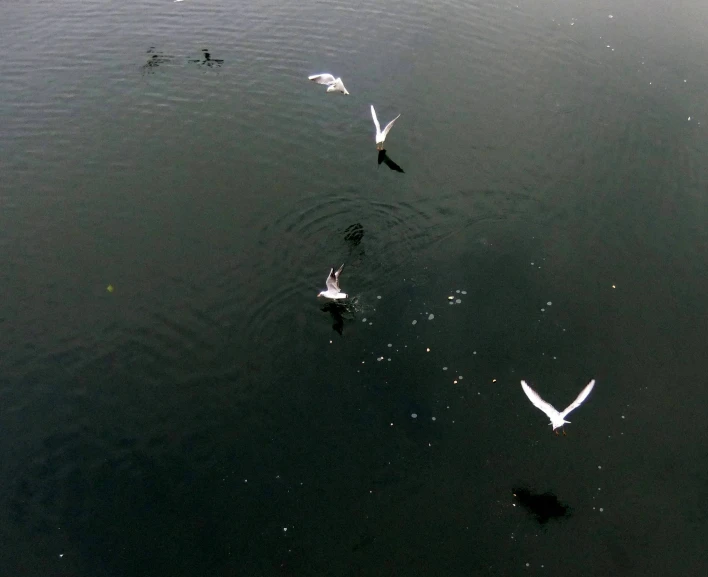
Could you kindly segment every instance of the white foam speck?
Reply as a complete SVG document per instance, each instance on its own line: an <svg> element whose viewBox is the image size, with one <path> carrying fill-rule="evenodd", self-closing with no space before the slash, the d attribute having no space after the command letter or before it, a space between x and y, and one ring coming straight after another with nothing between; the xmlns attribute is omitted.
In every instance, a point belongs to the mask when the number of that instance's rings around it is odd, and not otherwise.
<svg viewBox="0 0 708 577"><path fill-rule="evenodd" d="M477 351L473 351L473 355L476 355L477 353Z"/></svg>
<svg viewBox="0 0 708 577"><path fill-rule="evenodd" d="M462 380L463 378L463 376L458 376L458 380Z"/></svg>
<svg viewBox="0 0 708 577"><path fill-rule="evenodd" d="M366 323L367 322L367 318L363 318L362 321L362 322Z"/></svg>
<svg viewBox="0 0 708 577"><path fill-rule="evenodd" d="M392 347L392 343L388 343L388 345L387 345L389 348Z"/></svg>
<svg viewBox="0 0 708 577"><path fill-rule="evenodd" d="M414 419L416 419L418 415L416 413L412 413L411 416Z"/></svg>
<svg viewBox="0 0 708 577"><path fill-rule="evenodd" d="M412 322L412 326L413 325L417 324L417 320L413 320Z"/></svg>
<svg viewBox="0 0 708 577"><path fill-rule="evenodd" d="M463 290L462 289L461 294L466 295L467 293L467 291Z"/></svg>
<svg viewBox="0 0 708 577"><path fill-rule="evenodd" d="M443 371L447 371L448 370L448 366L447 368L446 366L442 368Z"/></svg>
<svg viewBox="0 0 708 577"><path fill-rule="evenodd" d="M613 15L611 14L607 17L611 19L613 18Z"/></svg>
<svg viewBox="0 0 708 577"><path fill-rule="evenodd" d="M458 295L460 292L459 288L458 290L455 291Z"/></svg>
<svg viewBox="0 0 708 577"><path fill-rule="evenodd" d="M552 304L551 300L550 302L549 300L547 303L547 306L551 306Z"/></svg>
<svg viewBox="0 0 708 577"><path fill-rule="evenodd" d="M428 320L433 320L434 318L434 314L431 313L428 317Z"/></svg>
<svg viewBox="0 0 708 577"><path fill-rule="evenodd" d="M459 304L463 301L462 300L458 298L455 302L458 304Z"/></svg>
<svg viewBox="0 0 708 577"><path fill-rule="evenodd" d="M604 510L604 508L600 507L599 510L601 512L605 511Z"/></svg>
<svg viewBox="0 0 708 577"><path fill-rule="evenodd" d="M377 295L377 299L381 300L379 299L383 298L379 295Z"/></svg>
<svg viewBox="0 0 708 577"><path fill-rule="evenodd" d="M541 308L541 310L540 308L541 312L545 312L545 308Z"/></svg>
<svg viewBox="0 0 708 577"><path fill-rule="evenodd" d="M432 417L432 419L431 417L432 421L436 421L436 417Z"/></svg>

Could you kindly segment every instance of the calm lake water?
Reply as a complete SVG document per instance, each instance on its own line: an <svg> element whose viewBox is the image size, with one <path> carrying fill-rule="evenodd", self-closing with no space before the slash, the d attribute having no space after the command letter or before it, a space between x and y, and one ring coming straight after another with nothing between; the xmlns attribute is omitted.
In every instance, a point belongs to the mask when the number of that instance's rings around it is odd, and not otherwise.
<svg viewBox="0 0 708 577"><path fill-rule="evenodd" d="M208 576L707 575L708 571L707 317L708 247L708 4L701 2L402 0L398 2L155 0L129 2L5 0L0 25L0 485L0 574L11 576ZM561 436L552 435L546 416L531 405L518 384L524 378L555 406L565 407L592 377L598 385ZM331 267L343 263L341 286L352 297L342 309L316 298ZM386 142L388 164L378 162L369 108L373 103L383 124L401 113ZM306 78L322 71L341 76L351 95L329 94Z"/></svg>

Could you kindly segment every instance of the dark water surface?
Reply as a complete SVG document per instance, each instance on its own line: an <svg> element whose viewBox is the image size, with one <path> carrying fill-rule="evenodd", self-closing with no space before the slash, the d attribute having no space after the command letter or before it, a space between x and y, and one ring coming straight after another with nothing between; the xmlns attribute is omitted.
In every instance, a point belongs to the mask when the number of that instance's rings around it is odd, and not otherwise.
<svg viewBox="0 0 708 577"><path fill-rule="evenodd" d="M0 575L17 576L607 575L708 575L707 281L708 223L708 5L704 2L458 1L163 1L131 2L4 0L0 25L0 428ZM561 437L551 434L547 418L529 403L518 384L524 378L555 406L564 407L592 377L598 385ZM317 300L329 268L345 262L341 288L354 298L343 311ZM401 113L379 163L368 105L374 104L383 123ZM318 71L341 75L351 95L331 94L305 79Z"/></svg>

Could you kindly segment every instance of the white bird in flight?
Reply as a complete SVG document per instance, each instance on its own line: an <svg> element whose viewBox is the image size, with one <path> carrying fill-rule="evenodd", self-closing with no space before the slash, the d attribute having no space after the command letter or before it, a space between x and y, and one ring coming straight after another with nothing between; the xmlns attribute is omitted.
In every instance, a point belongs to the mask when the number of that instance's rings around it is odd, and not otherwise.
<svg viewBox="0 0 708 577"><path fill-rule="evenodd" d="M579 407L588 396L592 390L595 384L594 378L585 387L574 401L566 408L561 412L557 411L553 406L542 399L525 381L521 380L521 385L525 393L533 405L545 413L550 419L554 431L566 423L571 423L564 419L570 412ZM566 435L564 429L562 434Z"/></svg>
<svg viewBox="0 0 708 577"><path fill-rule="evenodd" d="M383 131L381 130L379 122L373 105L371 105L371 112L373 120L375 125L376 131L376 137L375 137L378 150L383 150L383 144L389 131L390 131L394 123L400 116L400 114L386 125Z"/></svg>
<svg viewBox="0 0 708 577"><path fill-rule="evenodd" d="M326 280L326 284L327 290L320 292L317 296L336 300L339 299L345 299L349 296L341 291L339 285L339 277L342 271L344 264L342 264L336 272L332 268Z"/></svg>
<svg viewBox="0 0 708 577"><path fill-rule="evenodd" d="M326 73L308 76L308 79L319 84L328 85L327 92L340 92L346 95L350 94L349 93L344 86L341 78L335 78L333 75Z"/></svg>

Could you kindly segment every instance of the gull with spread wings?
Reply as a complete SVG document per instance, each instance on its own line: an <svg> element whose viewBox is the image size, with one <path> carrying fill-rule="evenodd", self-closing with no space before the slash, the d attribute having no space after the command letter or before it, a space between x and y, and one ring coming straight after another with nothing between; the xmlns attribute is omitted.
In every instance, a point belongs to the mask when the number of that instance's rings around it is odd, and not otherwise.
<svg viewBox="0 0 708 577"><path fill-rule="evenodd" d="M572 403L561 412L557 411L553 406L542 399L525 381L521 380L521 385L525 393L533 405L545 413L550 419L555 433L558 434L555 430L567 423L571 422L564 419L570 412L579 407L588 396L592 390L595 384L595 380L593 378ZM563 428L563 434L566 434Z"/></svg>
<svg viewBox="0 0 708 577"><path fill-rule="evenodd" d="M378 150L383 150L383 144L385 140L387 135L391 129L396 120L400 117L400 114L387 124L382 132L373 104L371 106L371 112L373 120L376 130L376 134L375 139Z"/></svg>
<svg viewBox="0 0 708 577"><path fill-rule="evenodd" d="M344 86L341 78L336 78L332 75L328 73L323 73L309 76L308 79L319 84L328 85L327 92L340 92L346 95L350 94L349 93Z"/></svg>
<svg viewBox="0 0 708 577"><path fill-rule="evenodd" d="M326 285L327 289L325 291L321 291L317 296L321 296L327 298L335 300L340 299L345 299L349 296L345 293L341 292L339 285L339 277L342 271L344 264L342 264L336 272L332 267L326 281Z"/></svg>

